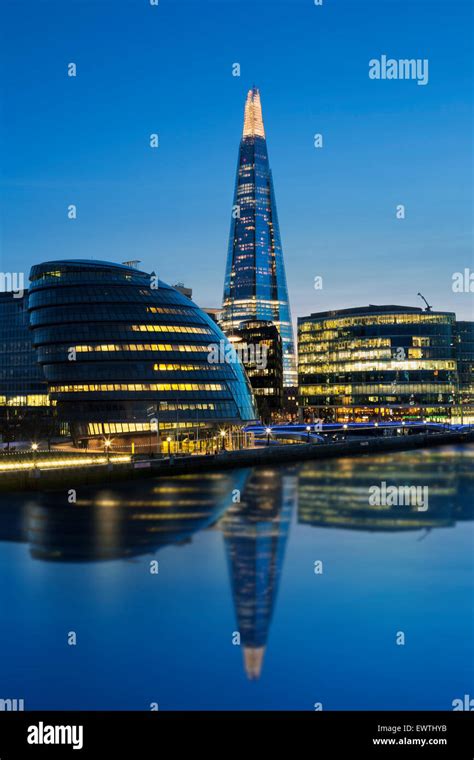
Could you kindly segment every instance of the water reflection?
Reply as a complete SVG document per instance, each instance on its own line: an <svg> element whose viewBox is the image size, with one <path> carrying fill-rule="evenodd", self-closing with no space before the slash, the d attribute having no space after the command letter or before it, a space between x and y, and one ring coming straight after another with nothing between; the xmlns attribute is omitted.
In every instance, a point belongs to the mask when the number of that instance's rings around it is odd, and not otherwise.
<svg viewBox="0 0 474 760"><path fill-rule="evenodd" d="M363 459L341 459L336 464L328 460L305 463L300 469L298 481L298 522L315 526L370 531L404 531L448 527L461 520L472 520L474 516L474 453L468 450L438 449L404 452L393 459L384 455ZM429 508L425 511L418 510L417 506L370 506L368 501L369 489L383 481L389 486L427 486L429 490Z"/></svg>
<svg viewBox="0 0 474 760"><path fill-rule="evenodd" d="M211 473L121 484L108 489L78 489L76 503L69 503L66 492L42 494L37 497L2 496L0 514L0 541L27 542L33 559L63 562L84 562L125 559L155 552L164 546L188 544L197 532L211 528L222 532L228 564L237 630L240 634L245 673L252 681L260 676L281 575L292 514L300 524L325 529L396 532L418 531L418 538L426 538L433 529L451 527L457 522L474 519L474 449L459 447L407 452L393 456L317 461L292 466ZM395 485L429 485L429 509L422 513L415 507L384 506L372 507L368 504L369 487L382 481Z"/></svg>
<svg viewBox="0 0 474 760"><path fill-rule="evenodd" d="M262 468L253 472L249 478L241 501L228 509L220 524L223 532L226 547L232 591L243 654L245 671L249 679L259 678L281 573L291 517L297 495L297 479L294 474Z"/></svg>
<svg viewBox="0 0 474 760"><path fill-rule="evenodd" d="M109 489L78 489L75 503L68 503L68 491L41 494L34 498L10 497L7 509L5 504L0 511L0 540L27 541L32 557L36 559L65 562L99 561L133 557L154 552L165 545L189 543L195 533L217 522L228 506L234 489L243 490L249 471L241 470L236 472L212 473L130 483Z"/></svg>

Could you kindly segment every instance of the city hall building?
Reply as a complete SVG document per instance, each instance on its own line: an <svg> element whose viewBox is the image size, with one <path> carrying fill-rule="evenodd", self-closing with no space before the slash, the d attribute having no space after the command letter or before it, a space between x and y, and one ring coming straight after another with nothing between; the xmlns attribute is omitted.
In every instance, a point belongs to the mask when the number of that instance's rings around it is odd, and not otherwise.
<svg viewBox="0 0 474 760"><path fill-rule="evenodd" d="M465 322L462 330L458 332L455 313L426 310L417 307L369 305L370 306L315 313L298 319L298 357L299 403L306 418L316 417L336 421L361 421L383 419L426 419L436 421L458 420L469 411L460 403L468 377L469 350L460 348L463 336L472 335ZM460 356L464 362L460 373Z"/></svg>
<svg viewBox="0 0 474 760"><path fill-rule="evenodd" d="M103 437L113 437L116 446L132 442L155 447L158 435L168 451L182 449L181 442L193 439L196 450L212 433L223 432L222 427L240 426L257 417L251 388L240 362L209 362L209 347L227 340L217 324L186 296L149 274L129 266L99 261L65 260L42 263L31 268L28 305L33 347L47 384L50 400L55 405L58 417L68 422L74 442L88 441L88 445L103 445Z"/></svg>

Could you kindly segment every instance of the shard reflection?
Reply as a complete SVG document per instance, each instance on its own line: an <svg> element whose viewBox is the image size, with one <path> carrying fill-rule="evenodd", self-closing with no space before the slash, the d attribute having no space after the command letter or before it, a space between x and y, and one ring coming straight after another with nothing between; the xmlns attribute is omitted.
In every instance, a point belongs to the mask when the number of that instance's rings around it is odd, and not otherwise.
<svg viewBox="0 0 474 760"><path fill-rule="evenodd" d="M230 507L220 523L225 541L232 591L243 654L245 671L250 680L260 677L271 621L274 611L292 512L296 501L297 481L294 474L284 474L281 470L260 468L254 471L247 483L241 502Z"/></svg>

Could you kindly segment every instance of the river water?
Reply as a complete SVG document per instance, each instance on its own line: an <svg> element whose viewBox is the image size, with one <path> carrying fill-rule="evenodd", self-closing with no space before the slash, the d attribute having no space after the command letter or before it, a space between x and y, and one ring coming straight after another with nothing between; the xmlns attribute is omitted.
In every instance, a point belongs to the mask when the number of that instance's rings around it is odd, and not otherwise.
<svg viewBox="0 0 474 760"><path fill-rule="evenodd" d="M0 699L24 699L25 709L316 709L452 709L452 701L474 693L474 446L461 446L185 476L48 494L0 497L0 560L2 599ZM380 484L427 488L425 506L370 504L369 493Z"/></svg>

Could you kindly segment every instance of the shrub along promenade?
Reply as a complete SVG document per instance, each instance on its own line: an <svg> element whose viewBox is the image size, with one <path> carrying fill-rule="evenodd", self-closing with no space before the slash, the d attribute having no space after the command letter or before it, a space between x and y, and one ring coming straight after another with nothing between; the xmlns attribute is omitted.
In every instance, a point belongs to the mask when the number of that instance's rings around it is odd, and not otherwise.
<svg viewBox="0 0 474 760"><path fill-rule="evenodd" d="M56 490L80 484L97 484L151 477L272 464L347 456L361 456L451 444L474 443L474 429L461 431L426 432L409 435L348 440L323 443L310 442L275 445L221 452L215 454L153 458L134 458L129 454L91 455L77 453L39 452L34 456L29 452L0 456L0 491L35 491Z"/></svg>

